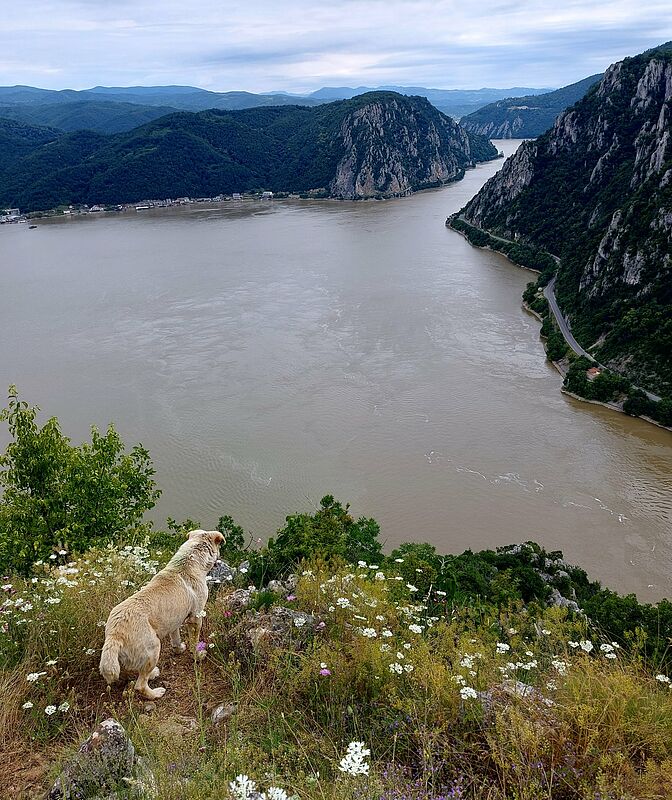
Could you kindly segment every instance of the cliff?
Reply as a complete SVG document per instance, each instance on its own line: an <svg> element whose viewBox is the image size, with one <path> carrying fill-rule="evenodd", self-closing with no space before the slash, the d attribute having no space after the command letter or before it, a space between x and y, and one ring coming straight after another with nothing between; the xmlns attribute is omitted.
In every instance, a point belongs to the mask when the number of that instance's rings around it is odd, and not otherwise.
<svg viewBox="0 0 672 800"><path fill-rule="evenodd" d="M540 246L561 258L555 290L564 313L570 318L575 337L600 360L641 384L668 395L672 390L672 47L667 45L613 65L585 98L559 116L552 129L536 141L526 142L460 213L467 222L499 235Z"/></svg>
<svg viewBox="0 0 672 800"><path fill-rule="evenodd" d="M43 146L37 141L32 151L0 173L0 202L30 210L50 208L62 204L125 203L147 198L217 195L266 189L351 199L394 196L461 178L465 169L476 162L497 157L496 149L483 137L471 135L420 97L406 97L390 92L374 92L347 100L311 108L295 106L258 108L235 111L182 112L166 116L126 133L107 136L81 132L65 135Z"/></svg>
<svg viewBox="0 0 672 800"><path fill-rule="evenodd" d="M593 85L601 79L602 75L597 74L557 90L541 94L508 98L491 103L462 118L460 123L466 130L493 138L535 138L550 128L559 114L582 98Z"/></svg>

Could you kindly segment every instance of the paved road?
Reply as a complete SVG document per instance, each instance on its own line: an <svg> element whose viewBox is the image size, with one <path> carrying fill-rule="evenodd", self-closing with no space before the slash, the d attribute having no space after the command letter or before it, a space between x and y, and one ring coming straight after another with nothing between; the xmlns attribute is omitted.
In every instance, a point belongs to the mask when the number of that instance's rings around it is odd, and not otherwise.
<svg viewBox="0 0 672 800"><path fill-rule="evenodd" d="M602 369L608 369L594 358L591 354L581 347L572 334L569 323L562 313L559 307L554 292L554 288L556 279L554 276L544 289L543 293L556 320L562 334L570 348L578 355L586 357ZM655 402L659 402L661 397L640 387L634 386L644 392L649 399ZM505 243L511 243L511 241L493 234L487 231L482 231L493 238ZM457 218L466 223L479 230L484 230L463 219L461 216ZM550 254L558 266L560 262L560 257Z"/></svg>
<svg viewBox="0 0 672 800"><path fill-rule="evenodd" d="M543 293L555 318L561 332L570 348L578 355L583 355L593 362L602 369L607 369L603 365L597 362L595 358L578 344L572 333L568 322L562 313L559 307L554 292L554 288L556 279L554 276L544 289ZM661 400L661 397L642 388L641 390L645 393L650 400L657 402Z"/></svg>

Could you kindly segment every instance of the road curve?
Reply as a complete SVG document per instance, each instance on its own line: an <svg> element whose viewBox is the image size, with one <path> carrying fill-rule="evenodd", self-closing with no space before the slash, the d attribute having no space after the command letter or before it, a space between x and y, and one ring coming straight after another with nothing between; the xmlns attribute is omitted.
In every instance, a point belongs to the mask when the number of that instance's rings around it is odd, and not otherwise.
<svg viewBox="0 0 672 800"><path fill-rule="evenodd" d="M572 333L568 322L562 313L559 307L554 292L555 278L554 276L543 290L543 293L555 318L559 328L565 340L569 346L577 355L581 355L586 357L602 369L607 369L594 358L591 354L581 347L574 337ZM651 401L659 402L661 397L644 389L641 389Z"/></svg>

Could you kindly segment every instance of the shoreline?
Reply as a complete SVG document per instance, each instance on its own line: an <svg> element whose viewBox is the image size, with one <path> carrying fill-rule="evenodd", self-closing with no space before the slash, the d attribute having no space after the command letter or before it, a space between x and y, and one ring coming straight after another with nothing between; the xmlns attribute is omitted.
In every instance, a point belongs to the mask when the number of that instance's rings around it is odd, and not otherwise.
<svg viewBox="0 0 672 800"><path fill-rule="evenodd" d="M567 390L561 385L560 392L582 402L602 406L625 415L634 419L639 419L671 433L672 429L645 415L637 416L628 415L620 404L588 399ZM471 243L466 233L455 228L450 223L450 216L444 225L448 228L463 237L472 247L497 253L502 256L511 264L521 269L541 275L541 271L519 264L504 253L486 245L482 246ZM520 306L527 312L536 318L539 322L543 323L543 317L531 308L523 299ZM568 373L559 363L550 359L546 355L546 360L551 364L563 378ZM539 332L539 337L546 352L545 338Z"/></svg>

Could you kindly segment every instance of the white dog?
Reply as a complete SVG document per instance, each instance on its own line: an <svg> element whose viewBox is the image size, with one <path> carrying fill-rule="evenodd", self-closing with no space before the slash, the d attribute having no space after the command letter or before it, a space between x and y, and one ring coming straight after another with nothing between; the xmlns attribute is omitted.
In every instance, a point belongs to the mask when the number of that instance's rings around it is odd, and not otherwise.
<svg viewBox="0 0 672 800"><path fill-rule="evenodd" d="M162 638L168 636L175 651L184 653L186 646L180 640L180 627L186 623L192 627L196 643L199 638L204 607L208 596L206 577L219 557L219 547L225 537L218 531L194 530L165 567L159 572L140 590L113 608L105 625L105 640L101 655L99 671L108 684L118 680L121 669L138 674L135 687L145 698L156 699L164 696L165 687L150 688L147 681L159 676L158 663Z"/></svg>

